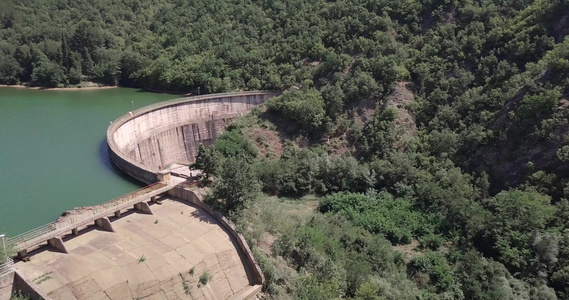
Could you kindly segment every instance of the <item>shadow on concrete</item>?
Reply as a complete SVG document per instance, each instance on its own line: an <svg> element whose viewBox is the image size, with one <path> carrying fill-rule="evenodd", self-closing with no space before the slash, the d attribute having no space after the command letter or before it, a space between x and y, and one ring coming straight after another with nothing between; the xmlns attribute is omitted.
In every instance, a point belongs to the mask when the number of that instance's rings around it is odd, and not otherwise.
<svg viewBox="0 0 569 300"><path fill-rule="evenodd" d="M111 242L107 239L113 239L113 233L100 227L95 225L93 221L93 223L85 225L80 227L77 235L72 235L71 230L63 236L61 238L64 243L70 240L81 236L93 231L108 232L110 235L103 241L101 241L100 245L94 244L102 248L103 248ZM60 253L65 253L49 245L46 240L46 242L38 247L38 248L31 251L27 254L27 258L32 259L37 254L45 252ZM122 212L120 217L118 218L114 216L107 216L112 224L116 220L121 218L126 217L132 214L147 214L132 208L130 208ZM21 261L19 258L17 261Z"/></svg>
<svg viewBox="0 0 569 300"><path fill-rule="evenodd" d="M103 139L99 146L99 151L101 162L105 167L105 168L109 170L116 175L127 181L142 187L147 185L135 179L124 172L114 165L110 159L108 145L106 139Z"/></svg>
<svg viewBox="0 0 569 300"><path fill-rule="evenodd" d="M235 238L229 233L227 229L220 225L210 214L187 201L173 197L168 197L163 201L176 201L197 209L190 216L197 218L201 221L216 225L224 231L231 241L239 256L241 263L244 268L250 285L254 285L255 284L251 269ZM113 233L105 230L91 223L79 229L77 236L71 234L71 231L62 238L64 243L72 239L86 234L92 231L108 232L108 235L106 234L97 238L91 245L91 247L80 246L71 250L76 254L83 255L87 255L96 249L102 249L111 243L115 242L119 237ZM62 252L53 247L44 245L32 251L27 255L32 261L34 256L45 251L55 253L60 253ZM133 209L129 209L123 212L119 218L124 218L132 214L143 213ZM111 223L118 219L113 216L108 216Z"/></svg>
<svg viewBox="0 0 569 300"><path fill-rule="evenodd" d="M47 244L47 240L46 243L38 248L32 251L28 252L28 253L24 259L20 259L17 261L24 261L24 263L26 259L28 259L32 260L35 255L38 254L45 252L58 253L63 253L63 252Z"/></svg>
<svg viewBox="0 0 569 300"><path fill-rule="evenodd" d="M131 206L132 207L127 208L127 210L122 210L121 213L120 217L118 218L114 216L111 217L111 216L108 217L111 222L111 223L118 219L134 214L149 215L151 214L149 214L139 210L135 209ZM152 205L149 203L150 208L152 209Z"/></svg>
<svg viewBox="0 0 569 300"><path fill-rule="evenodd" d="M191 215L192 217L196 218L201 222L203 222L211 224L215 224L219 226L218 222L211 216L206 212L198 208L198 209L192 212Z"/></svg>
<svg viewBox="0 0 569 300"><path fill-rule="evenodd" d="M255 281L252 275L252 271L245 257L245 254L241 251L238 243L235 238L231 235L227 229L223 227L220 223L215 220L214 217L202 209L194 205L189 202L179 198L170 196L168 200L172 201L176 201L197 209L191 215L198 218L205 218L204 222L207 222L216 225L224 231L230 239L239 256L242 265L243 265L246 272L247 278L249 282L249 285L254 285Z"/></svg>

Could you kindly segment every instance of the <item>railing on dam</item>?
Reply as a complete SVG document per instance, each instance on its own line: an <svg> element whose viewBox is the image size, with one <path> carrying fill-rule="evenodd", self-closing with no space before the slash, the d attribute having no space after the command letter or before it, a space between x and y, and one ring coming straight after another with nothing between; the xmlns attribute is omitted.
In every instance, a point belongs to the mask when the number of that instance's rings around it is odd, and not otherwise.
<svg viewBox="0 0 569 300"><path fill-rule="evenodd" d="M277 95L278 91L250 91L196 96L176 99L157 103L142 107L121 116L112 122L107 130L107 140L111 161L120 169L130 176L140 181L148 183L156 181L156 172L173 163L190 163L196 157L200 142L206 144L215 138L223 131L223 127L235 117L246 113L256 106Z"/></svg>
<svg viewBox="0 0 569 300"><path fill-rule="evenodd" d="M9 237L7 240L8 245L13 246L16 250L20 250L35 246L49 238L53 235L73 229L95 220L104 216L110 215L116 211L137 203L141 201L140 198L167 186L167 184L162 182L158 182L95 206L81 208L76 210L77 214L71 214L57 220L31 230L13 237Z"/></svg>
<svg viewBox="0 0 569 300"><path fill-rule="evenodd" d="M2 264L0 264L0 278L1 278L13 272L13 268L14 262L11 258L7 258L6 262Z"/></svg>

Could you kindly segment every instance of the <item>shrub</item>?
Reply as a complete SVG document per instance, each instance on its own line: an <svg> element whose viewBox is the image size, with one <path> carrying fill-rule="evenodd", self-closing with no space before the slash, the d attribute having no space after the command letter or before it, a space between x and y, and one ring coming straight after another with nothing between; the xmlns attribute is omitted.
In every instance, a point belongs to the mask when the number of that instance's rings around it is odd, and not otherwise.
<svg viewBox="0 0 569 300"><path fill-rule="evenodd" d="M419 238L420 246L422 248L430 249L431 250L436 251L443 245L445 241L443 237L439 235L431 233L429 234Z"/></svg>
<svg viewBox="0 0 569 300"><path fill-rule="evenodd" d="M271 110L281 113L291 120L298 121L300 132L311 136L315 136L320 133L325 127L327 121L326 114L324 107L324 101L320 93L316 89L300 90L293 90L295 89L284 92L282 96L281 96L270 99L267 103L267 107Z"/></svg>
<svg viewBox="0 0 569 300"><path fill-rule="evenodd" d="M201 284L203 286L207 285L207 283L211 280L212 276L208 271L206 271L200 275L199 280L199 284Z"/></svg>
<svg viewBox="0 0 569 300"><path fill-rule="evenodd" d="M392 243L399 244L409 244L415 236L421 236L426 233L434 231L436 224L429 220L425 214L414 208L411 202L403 198L396 198L385 192L380 193L375 196L370 196L354 193L341 192L329 195L321 200L319 204L319 210L324 213L328 212L339 213L345 216L355 224L373 233L384 234Z"/></svg>

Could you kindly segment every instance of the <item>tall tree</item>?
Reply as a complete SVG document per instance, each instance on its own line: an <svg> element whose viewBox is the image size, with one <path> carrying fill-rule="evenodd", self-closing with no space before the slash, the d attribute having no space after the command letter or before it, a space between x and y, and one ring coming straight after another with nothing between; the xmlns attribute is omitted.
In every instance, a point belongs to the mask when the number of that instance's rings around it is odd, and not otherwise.
<svg viewBox="0 0 569 300"><path fill-rule="evenodd" d="M200 170L204 173L204 177L207 182L210 176L214 176L217 175L221 166L223 159L219 152L212 147L206 147L202 144L200 144L198 150L198 154L196 158L195 163L190 166L190 169L195 170Z"/></svg>
<svg viewBox="0 0 569 300"><path fill-rule="evenodd" d="M67 70L65 71L69 71L72 66L71 55L71 51L67 38L63 32L61 35L61 47L62 51L61 60L61 65Z"/></svg>
<svg viewBox="0 0 569 300"><path fill-rule="evenodd" d="M230 157L224 162L222 170L220 171L219 178L215 183L213 194L217 199L224 199L227 210L232 211L241 208L247 201L252 200L261 192L261 186L249 164L242 158L236 158Z"/></svg>

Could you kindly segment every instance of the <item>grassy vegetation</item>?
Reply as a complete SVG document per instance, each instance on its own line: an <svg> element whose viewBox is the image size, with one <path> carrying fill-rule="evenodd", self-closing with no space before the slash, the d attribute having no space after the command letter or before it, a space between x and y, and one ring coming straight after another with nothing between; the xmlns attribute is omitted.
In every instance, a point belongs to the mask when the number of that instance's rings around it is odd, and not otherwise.
<svg viewBox="0 0 569 300"><path fill-rule="evenodd" d="M199 283L201 286L205 286L211 280L212 276L208 271L206 271L200 275L199 278Z"/></svg>
<svg viewBox="0 0 569 300"><path fill-rule="evenodd" d="M6 262L6 255L9 257L14 257L16 254L16 250L11 243L7 243L6 238L6 236L4 242L5 243L3 247L0 240L0 264L2 264ZM3 248L5 245L6 251L6 253L5 253Z"/></svg>
<svg viewBox="0 0 569 300"><path fill-rule="evenodd" d="M28 296L24 295L20 292L19 291L14 293L13 293L10 298L10 300L30 300L30 298Z"/></svg>
<svg viewBox="0 0 569 300"><path fill-rule="evenodd" d="M34 279L33 282L34 282L39 285L40 284L43 282L48 281L46 280L52 279L51 275L49 275L53 273L54 272L48 272Z"/></svg>
<svg viewBox="0 0 569 300"><path fill-rule="evenodd" d="M406 271L399 267L410 259L406 254L396 251L388 240L383 237L374 235L353 225L343 217L336 215L322 215L314 208L318 203L315 198L309 197L297 200L262 197L254 204L243 209L237 219L240 228L253 248L253 252L265 275L266 280L264 289L277 299L289 296L299 299L312 295L319 299L334 299L343 295L356 298L364 294L368 290L378 290L381 285L384 294L395 296L400 299L411 297L419 291L413 280L407 278Z"/></svg>
<svg viewBox="0 0 569 300"><path fill-rule="evenodd" d="M182 280L182 284L184 291L185 294L187 295L191 295L191 287L188 283L184 278L184 277L182 273L179 273L179 275Z"/></svg>

